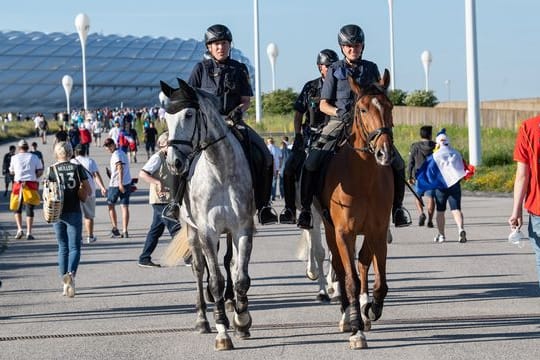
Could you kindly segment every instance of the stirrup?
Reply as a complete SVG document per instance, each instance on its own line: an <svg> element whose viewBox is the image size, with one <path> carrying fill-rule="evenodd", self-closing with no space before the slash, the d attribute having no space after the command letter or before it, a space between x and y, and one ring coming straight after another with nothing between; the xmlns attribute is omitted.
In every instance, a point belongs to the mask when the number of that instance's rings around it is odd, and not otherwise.
<svg viewBox="0 0 540 360"><path fill-rule="evenodd" d="M261 225L267 225L276 224L278 221L278 217L276 212L272 207L268 206L263 206L258 213L258 220Z"/></svg>
<svg viewBox="0 0 540 360"><path fill-rule="evenodd" d="M180 221L179 216L180 212L180 204L176 202L171 202L166 205L161 214L161 217L166 220L174 222L178 222ZM178 216L178 217L174 217L177 212Z"/></svg>
<svg viewBox="0 0 540 360"><path fill-rule="evenodd" d="M413 223L412 222L410 214L407 209L403 207L400 207L395 210L393 215L394 225L396 227L405 227L409 226Z"/></svg>
<svg viewBox="0 0 540 360"><path fill-rule="evenodd" d="M295 224L296 222L295 213L296 212L289 208L284 208L280 214L279 216L279 220L280 224Z"/></svg>
<svg viewBox="0 0 540 360"><path fill-rule="evenodd" d="M302 210L298 218L297 227L308 230L313 228L312 217L312 216L311 212L306 210Z"/></svg>

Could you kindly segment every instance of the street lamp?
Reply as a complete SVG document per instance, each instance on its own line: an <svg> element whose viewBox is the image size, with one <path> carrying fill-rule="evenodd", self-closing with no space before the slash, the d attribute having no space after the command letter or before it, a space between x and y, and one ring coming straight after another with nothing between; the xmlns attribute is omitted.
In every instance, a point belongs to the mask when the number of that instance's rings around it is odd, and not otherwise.
<svg viewBox="0 0 540 360"><path fill-rule="evenodd" d="M421 56L421 60L424 68L425 78L425 92L429 91L429 68L432 61L432 57L431 53L427 50L426 50L422 52Z"/></svg>
<svg viewBox="0 0 540 360"><path fill-rule="evenodd" d="M447 90L447 97L448 97L447 101L451 101L451 80L445 80L444 82L446 86Z"/></svg>
<svg viewBox="0 0 540 360"><path fill-rule="evenodd" d="M83 90L84 108L86 112L88 109L87 99L86 68L85 53L86 41L90 25L90 19L85 13L81 13L76 16L75 21L75 26L78 33L81 45L82 53L82 59L83 81Z"/></svg>
<svg viewBox="0 0 540 360"><path fill-rule="evenodd" d="M274 43L269 43L267 47L267 54L269 58L271 66L272 78L272 91L276 91L275 72L275 67L276 59L279 53L278 50L277 45Z"/></svg>
<svg viewBox="0 0 540 360"><path fill-rule="evenodd" d="M70 95L72 88L73 84L73 80L71 76L67 75L64 75L62 79L62 84L65 92L67 104L67 113L69 117L70 111Z"/></svg>
<svg viewBox="0 0 540 360"><path fill-rule="evenodd" d="M388 0L389 13L390 33L390 56L391 86L391 90L395 90L395 82L394 61L394 42L393 21L393 0Z"/></svg>

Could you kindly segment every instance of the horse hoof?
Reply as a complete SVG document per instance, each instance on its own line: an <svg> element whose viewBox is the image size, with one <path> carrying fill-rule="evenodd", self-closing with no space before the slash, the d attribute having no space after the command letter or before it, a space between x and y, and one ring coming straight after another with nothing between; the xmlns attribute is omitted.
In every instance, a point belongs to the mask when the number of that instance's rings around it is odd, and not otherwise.
<svg viewBox="0 0 540 360"><path fill-rule="evenodd" d="M349 339L349 343L350 349L356 350L359 349L364 349L368 347L366 339L364 335L360 332L351 336Z"/></svg>
<svg viewBox="0 0 540 360"><path fill-rule="evenodd" d="M323 303L328 303L330 302L330 298L327 294L321 293L319 293L316 298L318 302Z"/></svg>
<svg viewBox="0 0 540 360"><path fill-rule="evenodd" d="M310 271L306 271L306 277L311 280L314 281L318 280L319 276L318 274Z"/></svg>
<svg viewBox="0 0 540 360"><path fill-rule="evenodd" d="M330 303L341 303L341 296L339 295L335 296L333 296L330 301L332 302Z"/></svg>
<svg viewBox="0 0 540 360"><path fill-rule="evenodd" d="M232 313L230 312L235 312L235 301L231 299L230 299L226 301L225 304L226 311Z"/></svg>
<svg viewBox="0 0 540 360"><path fill-rule="evenodd" d="M351 332L352 330L352 328L350 322L348 322L340 321L339 326L339 328L340 332L344 333L347 332Z"/></svg>
<svg viewBox="0 0 540 360"><path fill-rule="evenodd" d="M371 330L371 324L372 326L371 320L367 319L363 319L364 327L364 331L368 332L369 331Z"/></svg>
<svg viewBox="0 0 540 360"><path fill-rule="evenodd" d="M228 350L232 350L234 347L230 338L227 336L228 337L216 338L215 345L215 350L218 351Z"/></svg>
<svg viewBox="0 0 540 360"><path fill-rule="evenodd" d="M235 337L239 339L244 340L250 338L251 335L249 330L247 330L235 329Z"/></svg>
<svg viewBox="0 0 540 360"><path fill-rule="evenodd" d="M377 321L382 315L383 308L383 304L373 303L368 303L366 307L366 311L368 318L372 321Z"/></svg>
<svg viewBox="0 0 540 360"><path fill-rule="evenodd" d="M202 322L197 322L195 326L195 330L200 334L204 334L211 333L211 329L208 321L200 321Z"/></svg>

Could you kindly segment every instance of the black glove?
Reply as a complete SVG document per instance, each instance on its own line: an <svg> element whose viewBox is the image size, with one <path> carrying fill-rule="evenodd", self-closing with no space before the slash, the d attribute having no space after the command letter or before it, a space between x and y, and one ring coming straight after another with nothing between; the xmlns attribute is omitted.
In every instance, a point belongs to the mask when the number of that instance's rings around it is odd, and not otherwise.
<svg viewBox="0 0 540 360"><path fill-rule="evenodd" d="M352 124L353 120L352 116L351 116L350 112L346 112L339 116L339 120L343 122L348 126Z"/></svg>
<svg viewBox="0 0 540 360"><path fill-rule="evenodd" d="M242 109L242 105L239 105L230 112L229 113L227 116L227 118L228 118L234 122L236 124L241 123L242 121L243 114Z"/></svg>
<svg viewBox="0 0 540 360"><path fill-rule="evenodd" d="M292 151L304 151L305 148L304 143L304 138L302 134L300 133L296 133L294 139L293 145L292 147Z"/></svg>

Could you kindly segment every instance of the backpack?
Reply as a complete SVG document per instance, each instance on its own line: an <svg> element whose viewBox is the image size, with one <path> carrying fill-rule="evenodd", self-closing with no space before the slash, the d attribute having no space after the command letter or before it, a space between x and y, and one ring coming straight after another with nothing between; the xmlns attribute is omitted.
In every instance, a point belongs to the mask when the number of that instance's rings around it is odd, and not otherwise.
<svg viewBox="0 0 540 360"><path fill-rule="evenodd" d="M46 129L47 125L45 120L43 118L38 124L39 128L43 130Z"/></svg>
<svg viewBox="0 0 540 360"><path fill-rule="evenodd" d="M56 166L54 165L48 168L47 176L45 178L43 186L43 214L44 218L47 223L54 223L58 221L62 212L62 208L64 200L64 186L58 173ZM51 181L49 180L51 169L52 167L55 174L56 181Z"/></svg>

